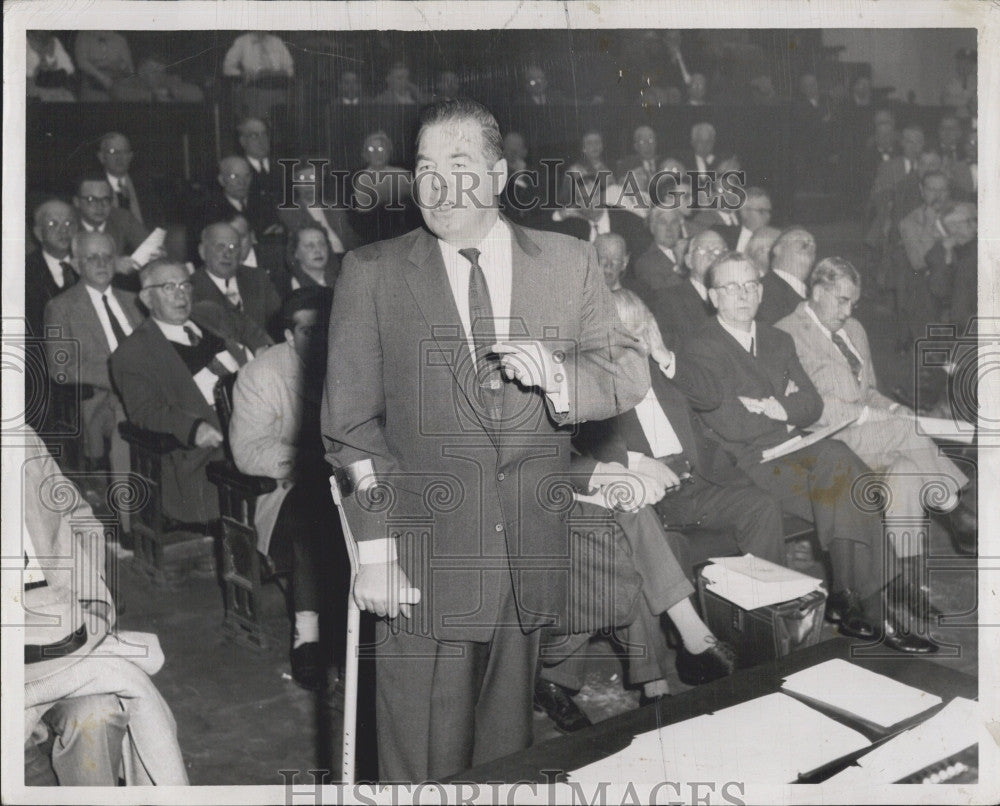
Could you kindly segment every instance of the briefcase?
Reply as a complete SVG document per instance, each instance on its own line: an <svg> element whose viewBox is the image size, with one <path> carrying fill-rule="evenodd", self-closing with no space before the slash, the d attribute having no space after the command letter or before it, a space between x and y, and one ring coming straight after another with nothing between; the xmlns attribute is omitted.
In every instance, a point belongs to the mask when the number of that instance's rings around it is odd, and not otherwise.
<svg viewBox="0 0 1000 806"><path fill-rule="evenodd" d="M796 599L747 611L708 589L703 573L698 572L698 593L703 619L718 639L728 642L736 649L740 667L749 667L784 656L819 642L823 625L826 596L824 589L816 590Z"/></svg>

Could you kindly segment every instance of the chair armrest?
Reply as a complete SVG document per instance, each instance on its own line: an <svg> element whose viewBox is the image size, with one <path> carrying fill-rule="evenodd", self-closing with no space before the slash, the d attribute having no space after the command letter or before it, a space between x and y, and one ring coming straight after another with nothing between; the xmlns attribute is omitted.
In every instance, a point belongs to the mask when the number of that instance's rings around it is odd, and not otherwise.
<svg viewBox="0 0 1000 806"><path fill-rule="evenodd" d="M178 449L186 448L174 435L167 433L150 431L139 427L132 423L127 421L118 424L119 432L123 439L131 445L155 454L166 454Z"/></svg>
<svg viewBox="0 0 1000 806"><path fill-rule="evenodd" d="M276 480L268 477L247 475L241 472L227 461L213 461L207 465L206 474L210 482L220 487L226 487L248 498L252 498L275 490L277 486Z"/></svg>

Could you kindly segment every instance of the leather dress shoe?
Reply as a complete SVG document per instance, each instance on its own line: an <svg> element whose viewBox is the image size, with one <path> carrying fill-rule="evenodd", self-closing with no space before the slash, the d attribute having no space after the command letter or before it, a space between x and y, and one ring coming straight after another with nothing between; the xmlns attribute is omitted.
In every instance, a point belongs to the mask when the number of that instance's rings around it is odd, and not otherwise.
<svg viewBox="0 0 1000 806"><path fill-rule="evenodd" d="M939 648L937 644L920 636L901 629L894 617L890 616L883 620L882 628L883 630L882 643L897 651L907 654L932 654L937 652Z"/></svg>
<svg viewBox="0 0 1000 806"><path fill-rule="evenodd" d="M877 633L875 624L865 611L860 598L854 591L844 590L831 595L827 601L826 616L827 620L837 624L839 633L845 636L867 640L874 639Z"/></svg>
<svg viewBox="0 0 1000 806"><path fill-rule="evenodd" d="M732 646L727 643L717 640L702 652L697 654L692 654L682 645L677 648L675 666L681 681L689 685L700 685L729 675L736 669L736 653Z"/></svg>
<svg viewBox="0 0 1000 806"><path fill-rule="evenodd" d="M293 681L302 688L312 691L318 691L326 685L326 670L321 658L320 646L318 642L306 642L292 649L290 657Z"/></svg>
<svg viewBox="0 0 1000 806"><path fill-rule="evenodd" d="M924 585L917 586L905 584L902 576L897 576L885 588L883 594L887 610L897 621L908 623L912 621L923 622L932 625L937 625L939 617L945 615L930 602L930 592L928 586Z"/></svg>
<svg viewBox="0 0 1000 806"><path fill-rule="evenodd" d="M579 708L574 702L568 689L551 681L539 680L536 684L534 694L534 706L535 710L546 713L560 731L567 732L573 732L592 725L591 721Z"/></svg>

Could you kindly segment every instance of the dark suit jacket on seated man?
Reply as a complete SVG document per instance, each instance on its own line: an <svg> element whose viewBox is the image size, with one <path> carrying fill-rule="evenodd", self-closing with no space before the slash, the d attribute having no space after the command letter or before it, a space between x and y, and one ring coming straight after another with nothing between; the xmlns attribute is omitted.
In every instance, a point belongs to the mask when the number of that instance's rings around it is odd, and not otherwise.
<svg viewBox="0 0 1000 806"><path fill-rule="evenodd" d="M161 478L164 514L175 521L200 524L219 518L217 490L207 480L205 469L209 461L223 456L219 447L223 440L214 406L213 388L219 377L238 370L249 357L222 313L205 308L206 318L192 317L191 281L184 265L160 259L143 267L141 299L152 315L122 342L110 359L111 376L122 399L128 420L143 429L174 435L179 448L163 457Z"/></svg>
<svg viewBox="0 0 1000 806"><path fill-rule="evenodd" d="M256 351L274 343L267 331L273 319L280 309L281 302L276 290L263 269L240 265L239 260L240 235L230 224L211 224L203 231L199 252L205 264L191 276L193 302L196 313L206 302L224 312L230 327L236 334L240 342Z"/></svg>
<svg viewBox="0 0 1000 806"><path fill-rule="evenodd" d="M880 596L886 586L884 556L890 549L884 546L879 512L865 512L852 497L852 485L868 468L839 441L827 439L763 464L761 451L777 446L821 417L823 403L796 356L794 343L788 335L753 319L759 303L759 279L752 261L738 253L726 253L709 269L710 297L720 313L686 343L687 358L714 377L722 389L722 405L699 414L711 438L718 442L759 487L772 494L787 512L815 523L820 543L829 551L833 570L833 589L828 616L840 620L841 633L867 639L882 633L885 644L909 652L930 652L937 646L898 630L896 611L888 608L884 620L877 617L883 610Z"/></svg>
<svg viewBox="0 0 1000 806"><path fill-rule="evenodd" d="M149 234L149 230L134 217L128 210L113 206L115 197L106 175L102 173L85 174L78 183L73 202L78 214L80 229L91 232L99 232L111 235L116 245L115 277L113 282L116 286L133 292L138 290L138 265L130 256L142 244Z"/></svg>
<svg viewBox="0 0 1000 806"><path fill-rule="evenodd" d="M816 258L816 243L812 235L800 227L790 227L783 231L775 241L772 250L771 270L762 277L760 291L761 297L756 316L757 321L769 325L790 314L807 295L806 282Z"/></svg>
<svg viewBox="0 0 1000 806"><path fill-rule="evenodd" d="M339 468L370 459L375 475L360 479L361 491L344 502L359 543L361 566L353 594L361 607L391 619L378 624L377 701L380 777L385 780L421 780L444 776L527 747L532 739L531 699L538 652L538 629L564 615L569 553L559 511L545 491L569 472L570 423L606 418L634 406L650 383L639 345L619 323L591 246L557 235L523 230L499 218L496 204L506 176L497 121L473 101L444 101L425 108L417 144L416 173L430 172L422 211L427 227L347 254L337 286L331 323L323 428L330 463ZM389 485L395 505L387 512L371 507L374 481ZM459 175L468 191L471 170L475 199L455 200Z"/></svg>

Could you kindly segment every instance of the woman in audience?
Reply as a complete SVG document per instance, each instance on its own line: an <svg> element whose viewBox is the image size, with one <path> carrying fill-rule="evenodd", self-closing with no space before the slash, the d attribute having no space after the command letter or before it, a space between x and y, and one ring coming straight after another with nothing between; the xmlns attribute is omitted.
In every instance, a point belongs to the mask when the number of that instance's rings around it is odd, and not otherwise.
<svg viewBox="0 0 1000 806"><path fill-rule="evenodd" d="M391 164L393 145L385 131L375 131L366 137L363 146L364 167L355 172L352 177L352 226L364 243L395 237L408 231L416 225L409 214L412 200L412 174L404 168Z"/></svg>
<svg viewBox="0 0 1000 806"><path fill-rule="evenodd" d="M333 287L339 270L339 260L332 250L328 237L322 226L317 223L302 225L290 233L287 245L286 260L289 276L289 291L305 287L318 286Z"/></svg>
<svg viewBox="0 0 1000 806"><path fill-rule="evenodd" d="M72 77L76 71L72 60L57 37L50 33L38 31L27 31L26 65L27 73L27 95L46 102L72 102L77 99L72 91Z"/></svg>
<svg viewBox="0 0 1000 806"><path fill-rule="evenodd" d="M134 82L123 81L136 73L129 44L123 35L114 31L94 31L82 30L76 35L75 54L77 65L82 75L80 101L149 101L153 95L148 89Z"/></svg>

